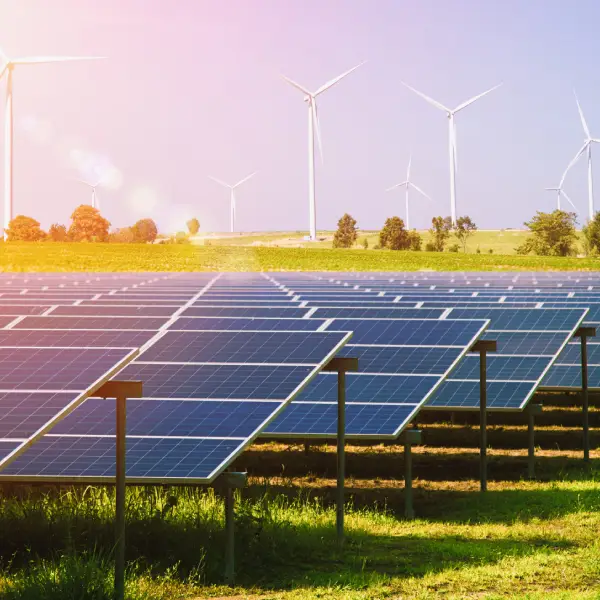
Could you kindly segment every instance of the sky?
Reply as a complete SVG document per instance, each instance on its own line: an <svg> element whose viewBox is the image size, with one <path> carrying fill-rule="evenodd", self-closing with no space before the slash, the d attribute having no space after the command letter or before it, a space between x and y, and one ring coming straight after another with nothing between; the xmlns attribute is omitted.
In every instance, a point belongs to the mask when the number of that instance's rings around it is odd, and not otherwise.
<svg viewBox="0 0 600 600"><path fill-rule="evenodd" d="M184 229L186 220L196 215L204 232L229 229L229 191L210 180L209 175L233 184L255 170L259 173L237 190L237 224L240 231L303 230L308 229L307 109L300 92L281 80L282 73L312 90L365 59L366 63L318 99L324 162L317 161L317 226L331 230L343 213L349 212L363 229L380 229L387 216L404 216L404 191L385 192L386 188L404 180L409 155L412 151L412 180L433 199L411 196L411 226L426 228L434 215L450 214L447 116L402 86L402 80L451 108L502 81L503 86L456 115L458 149L457 214L471 216L480 229L518 228L537 211L555 209L556 195L543 189L555 185L585 139L572 90L576 90L592 134L600 137L600 83L598 72L600 3L593 0L453 0L227 0L0 0L0 48L10 57L38 55L106 56L104 60L16 67L14 75L14 213L33 216L46 228L52 223L67 223L74 207L91 201L91 191L76 179L106 178L98 193L101 211L116 229L150 216L164 233ZM565 189L580 210L579 223L587 216L586 165L584 159L569 172ZM0 82L0 98L5 92L5 80Z"/></svg>

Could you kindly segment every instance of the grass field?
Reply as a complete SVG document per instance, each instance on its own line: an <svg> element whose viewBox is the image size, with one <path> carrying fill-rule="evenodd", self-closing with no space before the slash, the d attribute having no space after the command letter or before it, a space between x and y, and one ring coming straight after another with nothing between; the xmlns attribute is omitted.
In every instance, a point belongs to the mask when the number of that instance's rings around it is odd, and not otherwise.
<svg viewBox="0 0 600 600"><path fill-rule="evenodd" d="M463 270L467 271L520 270L597 270L600 266L600 259L592 257L584 258L543 257L493 254L412 252L382 250L330 249L312 246L307 248L235 246L106 244L80 243L2 243L0 247L0 272L113 271L245 271L276 270L368 271Z"/></svg>

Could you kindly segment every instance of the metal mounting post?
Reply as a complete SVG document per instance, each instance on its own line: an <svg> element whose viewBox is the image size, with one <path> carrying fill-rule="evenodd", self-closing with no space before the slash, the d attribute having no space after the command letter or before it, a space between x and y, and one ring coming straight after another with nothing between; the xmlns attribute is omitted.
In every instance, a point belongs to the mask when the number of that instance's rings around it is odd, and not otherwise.
<svg viewBox="0 0 600 600"><path fill-rule="evenodd" d="M346 372L358 371L358 359L347 357L337 357L330 360L323 369L324 372L337 372L338 376L337 433L337 483L336 506L336 526L338 549L342 550L344 542L344 503L345 469L345 378Z"/></svg>
<svg viewBox="0 0 600 600"><path fill-rule="evenodd" d="M531 404L527 406L528 424L528 479L535 479L535 441L534 432L535 416L541 414L543 409L542 404Z"/></svg>
<svg viewBox="0 0 600 600"><path fill-rule="evenodd" d="M480 490L483 492L487 491L487 359L487 352L495 352L497 349L497 342L490 340L479 340L469 349L473 352L478 352L480 357Z"/></svg>
<svg viewBox="0 0 600 600"><path fill-rule="evenodd" d="M413 429L404 431L404 450L405 484L405 517L408 519L414 519L415 516L413 504L412 469L412 445L421 443L422 433L419 429Z"/></svg>
<svg viewBox="0 0 600 600"><path fill-rule="evenodd" d="M141 398L143 391L142 381L114 381L105 382L94 394L99 397L116 399L116 461L115 522L115 559L114 592L115 600L124 600L125 588L125 511L126 489L126 402L127 398Z"/></svg>
<svg viewBox="0 0 600 600"><path fill-rule="evenodd" d="M589 416L588 369L587 344L587 337L592 337L596 335L596 327L581 326L574 334L575 337L580 337L581 343L581 384L582 406L583 436L583 456L584 462L589 462L590 458Z"/></svg>

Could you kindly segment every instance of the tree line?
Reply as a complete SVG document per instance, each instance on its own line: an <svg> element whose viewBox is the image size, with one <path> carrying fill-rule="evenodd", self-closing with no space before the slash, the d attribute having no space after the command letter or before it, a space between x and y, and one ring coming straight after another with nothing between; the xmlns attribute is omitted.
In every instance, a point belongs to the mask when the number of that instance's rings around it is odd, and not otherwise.
<svg viewBox="0 0 600 600"><path fill-rule="evenodd" d="M458 241L454 244L447 247L450 252L457 252L461 247L466 253L468 240L477 230L477 226L469 216L458 217L454 226L450 217L443 217L439 216L432 219L432 226L428 231L430 239L425 245L424 250L434 252L444 252L452 235ZM407 230L403 220L399 216L387 218L379 234L379 242L374 249L406 250L419 251L423 250L423 238L416 230ZM332 243L334 248L351 248L356 244L359 234L356 220L347 213L339 219ZM362 244L364 248L368 248L368 240L366 237Z"/></svg>
<svg viewBox="0 0 600 600"><path fill-rule="evenodd" d="M130 226L110 231L110 222L102 216L99 210L89 205L81 205L72 213L69 227L58 223L52 224L46 233L42 228L40 224L35 218L23 215L18 215L11 221L6 229L7 242L23 241L32 242L50 241L55 242L102 242L125 243L154 243L158 236L158 227L152 218L141 219ZM196 235L200 228L200 223L197 218L192 218L186 223L189 233L181 232L171 238L166 238L164 242L183 243L188 242L188 235Z"/></svg>

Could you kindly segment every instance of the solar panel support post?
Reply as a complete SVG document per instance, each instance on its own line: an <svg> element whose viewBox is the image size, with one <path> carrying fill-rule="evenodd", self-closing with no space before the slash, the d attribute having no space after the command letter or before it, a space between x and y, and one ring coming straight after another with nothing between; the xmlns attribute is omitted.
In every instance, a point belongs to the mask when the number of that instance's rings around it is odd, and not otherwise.
<svg viewBox="0 0 600 600"><path fill-rule="evenodd" d="M344 544L344 520L345 496L344 492L345 482L345 397L346 389L345 380L346 372L353 371L358 371L358 359L347 357L337 357L330 360L322 370L326 372L337 372L338 378L337 451L337 483L336 506L336 528L338 549L341 550Z"/></svg>
<svg viewBox="0 0 600 600"><path fill-rule="evenodd" d="M487 491L487 352L495 352L497 349L497 342L492 340L478 340L471 348L471 352L478 352L480 357L480 490L483 492Z"/></svg>
<svg viewBox="0 0 600 600"><path fill-rule="evenodd" d="M541 404L531 404L527 406L528 424L528 479L535 479L535 433L534 429L535 421L535 416L541 414L543 408Z"/></svg>
<svg viewBox="0 0 600 600"><path fill-rule="evenodd" d="M119 381L113 380L105 383L97 390L96 395L105 398L116 398L116 458L115 503L115 561L114 584L114 600L124 600L125 590L125 513L126 491L126 402L127 398L142 398L143 387L141 381Z"/></svg>
<svg viewBox="0 0 600 600"><path fill-rule="evenodd" d="M415 515L413 502L412 471L412 445L421 443L422 433L419 429L405 430L404 437L404 453L405 483L405 517L408 519L414 519Z"/></svg>
<svg viewBox="0 0 600 600"><path fill-rule="evenodd" d="M592 337L596 335L596 328L592 327L582 326L573 334L577 337L580 337L581 343L581 384L582 406L583 436L583 460L587 463L590 459L589 417L589 402L588 377L587 337Z"/></svg>

